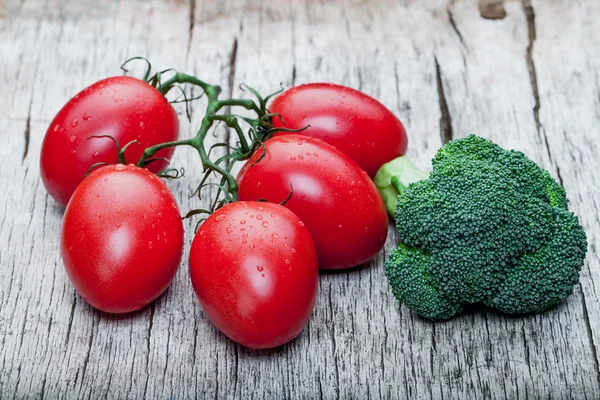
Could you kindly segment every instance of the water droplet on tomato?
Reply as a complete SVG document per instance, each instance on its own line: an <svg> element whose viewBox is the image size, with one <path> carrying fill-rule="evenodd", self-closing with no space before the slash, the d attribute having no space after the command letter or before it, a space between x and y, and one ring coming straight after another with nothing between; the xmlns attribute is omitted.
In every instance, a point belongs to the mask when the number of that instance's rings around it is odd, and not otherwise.
<svg viewBox="0 0 600 400"><path fill-rule="evenodd" d="M152 242L148 242L148 247L150 250L153 246L153 243Z"/></svg>
<svg viewBox="0 0 600 400"><path fill-rule="evenodd" d="M256 267L259 272L262 272L264 269L264 267L260 266L258 266Z"/></svg>
<svg viewBox="0 0 600 400"><path fill-rule="evenodd" d="M157 240L160 240L161 236L160 238L160 234L157 234Z"/></svg>
<svg viewBox="0 0 600 400"><path fill-rule="evenodd" d="M294 253L296 252L295 248L291 248L290 250L293 254Z"/></svg>
<svg viewBox="0 0 600 400"><path fill-rule="evenodd" d="M268 227L268 225L269 225L267 221L263 221L262 226L264 227Z"/></svg>
<svg viewBox="0 0 600 400"><path fill-rule="evenodd" d="M245 231L245 228L240 228L240 231Z"/></svg>
<svg viewBox="0 0 600 400"><path fill-rule="evenodd" d="M226 217L227 216L223 214L216 217L217 222L218 221L223 221Z"/></svg>
<svg viewBox="0 0 600 400"><path fill-rule="evenodd" d="M101 214L100 213L96 213L96 217L98 220L101 216Z"/></svg>
<svg viewBox="0 0 600 400"><path fill-rule="evenodd" d="M121 226L120 222L119 224L118 222L116 225L116 228L120 228Z"/></svg>
<svg viewBox="0 0 600 400"><path fill-rule="evenodd" d="M290 156L290 160L294 161L295 159L296 161L296 157L292 156L291 158Z"/></svg>
<svg viewBox="0 0 600 400"><path fill-rule="evenodd" d="M226 230L227 233L230 234L233 232L233 229L229 227L227 227Z"/></svg>
<svg viewBox="0 0 600 400"><path fill-rule="evenodd" d="M60 125L56 124L53 128L53 129L55 132L59 130L60 129Z"/></svg>
<svg viewBox="0 0 600 400"><path fill-rule="evenodd" d="M143 216L143 218L147 220L148 219L147 214L144 213Z"/></svg>
<svg viewBox="0 0 600 400"><path fill-rule="evenodd" d="M262 220L263 218L264 217L260 214L259 213L256 217L257 220Z"/></svg>
<svg viewBox="0 0 600 400"><path fill-rule="evenodd" d="M142 128L142 130L145 126L144 122L142 120L139 124L140 128Z"/></svg>
<svg viewBox="0 0 600 400"><path fill-rule="evenodd" d="M247 238L248 236L247 232L246 234L245 232L242 236L243 238Z"/></svg>
<svg viewBox="0 0 600 400"><path fill-rule="evenodd" d="M298 159L303 160L304 158L300 153L298 156Z"/></svg>
<svg viewBox="0 0 600 400"><path fill-rule="evenodd" d="M78 123L78 120L77 119L73 119L70 124L73 128L77 127Z"/></svg>
<svg viewBox="0 0 600 400"><path fill-rule="evenodd" d="M99 156L99 152L95 152L92 157L95 158L97 158Z"/></svg>
<svg viewBox="0 0 600 400"><path fill-rule="evenodd" d="M85 112L82 118L84 119L82 120L88 121L93 117L87 112Z"/></svg>
<svg viewBox="0 0 600 400"><path fill-rule="evenodd" d="M304 226L306 225L301 221L300 222L299 220L298 225L303 227Z"/></svg>
<svg viewBox="0 0 600 400"><path fill-rule="evenodd" d="M164 196L165 195L167 194L167 190L166 189L162 189L161 192Z"/></svg>
<svg viewBox="0 0 600 400"><path fill-rule="evenodd" d="M285 264L289 265L291 263L289 259L285 259L284 262Z"/></svg>
<svg viewBox="0 0 600 400"><path fill-rule="evenodd" d="M240 224L244 225L246 222L245 220L240 220Z"/></svg>
<svg viewBox="0 0 600 400"><path fill-rule="evenodd" d="M340 176L336 176L336 181L338 181L342 178Z"/></svg>
<svg viewBox="0 0 600 400"><path fill-rule="evenodd" d="M74 135L73 135L69 137L69 141L73 143L74 142L76 141L77 137Z"/></svg>
<svg viewBox="0 0 600 400"><path fill-rule="evenodd" d="M342 227L343 229L343 224L342 226L341 224L337 227L341 229Z"/></svg>
<svg viewBox="0 0 600 400"><path fill-rule="evenodd" d="M278 239L279 237L280 236L276 233L273 233L271 236L273 237L271 238Z"/></svg>
<svg viewBox="0 0 600 400"><path fill-rule="evenodd" d="M261 274L262 277L265 277L265 274Z"/></svg>
<svg viewBox="0 0 600 400"><path fill-rule="evenodd" d="M127 167L123 164L116 164L114 168L117 171L124 171L126 168Z"/></svg>
<svg viewBox="0 0 600 400"><path fill-rule="evenodd" d="M244 240L243 239L242 244L246 244L247 242L248 241Z"/></svg>

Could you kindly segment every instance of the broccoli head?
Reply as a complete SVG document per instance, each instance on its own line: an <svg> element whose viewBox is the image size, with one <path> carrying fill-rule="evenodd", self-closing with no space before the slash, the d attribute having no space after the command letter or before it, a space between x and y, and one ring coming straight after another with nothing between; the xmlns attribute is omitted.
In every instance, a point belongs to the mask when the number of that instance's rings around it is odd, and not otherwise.
<svg viewBox="0 0 600 400"><path fill-rule="evenodd" d="M548 173L520 152L503 149L489 140L472 135L466 138L452 141L440 149L432 162L433 170L429 176L418 171L405 156L383 166L374 179L389 209L393 209L400 242L386 263L386 273L396 297L414 311L429 319L442 320L459 314L466 303L482 303L507 313L528 313L542 311L555 305L567 296L578 281L587 248L586 236L576 217L568 211L565 191Z"/></svg>

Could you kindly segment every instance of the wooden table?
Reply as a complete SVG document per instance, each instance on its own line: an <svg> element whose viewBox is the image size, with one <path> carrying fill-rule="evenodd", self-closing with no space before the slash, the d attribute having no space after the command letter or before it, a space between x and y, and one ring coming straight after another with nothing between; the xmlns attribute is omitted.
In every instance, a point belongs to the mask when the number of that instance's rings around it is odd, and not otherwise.
<svg viewBox="0 0 600 400"><path fill-rule="evenodd" d="M544 0L480 5L474 0L293 1L127 0L0 0L0 192L0 398L318 398L503 398L600 399L600 375L597 348L600 337L600 172L600 2L596 0ZM205 317L192 290L186 263L195 221L186 221L186 248L180 271L169 290L151 306L134 315L110 316L95 311L77 296L63 269L59 249L59 228L64 210L53 202L41 184L38 165L41 142L52 117L74 93L100 78L120 74L119 63L133 55L146 55L160 68L174 67L222 85L226 94L243 95L238 85L244 81L264 92L305 82L328 81L352 86L381 100L403 121L411 138L409 154L421 168L427 168L437 148L447 140L476 132L506 147L524 151L562 183L588 235L589 251L579 284L565 302L544 314L512 318L482 308L444 323L426 322L395 302L383 272L383 262L395 241L392 225L385 249L366 267L346 272L321 274L317 307L305 330L296 340L274 351L251 351L226 339ZM196 179L169 182L184 212L199 205L189 197ZM199 176L200 167L191 150L177 149L174 165L185 166L189 177ZM201 121L203 106L193 105L191 124L182 115L182 136L190 137Z"/></svg>

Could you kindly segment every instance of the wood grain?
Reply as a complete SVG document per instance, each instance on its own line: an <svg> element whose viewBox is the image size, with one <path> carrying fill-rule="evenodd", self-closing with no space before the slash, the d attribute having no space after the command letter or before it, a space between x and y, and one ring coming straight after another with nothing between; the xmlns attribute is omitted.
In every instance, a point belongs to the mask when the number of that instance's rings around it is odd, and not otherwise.
<svg viewBox="0 0 600 400"><path fill-rule="evenodd" d="M5 160L0 175L0 398L498 398L600 399L600 375L597 348L600 337L600 271L600 180L598 154L600 143L600 49L595 42L600 35L600 3L593 0L505 1L500 19L483 18L478 0L284 1L188 0L118 1L0 0L0 136L0 155ZM250 351L226 339L206 319L193 293L187 269L187 251L193 236L193 221L186 221L186 249L182 266L169 290L152 305L133 315L109 316L98 313L77 297L64 272L59 251L59 226L63 212L47 195L39 177L39 151L46 128L62 104L83 87L103 77L119 74L119 63L133 55L147 55L159 68L176 67L222 85L226 94L246 96L238 87L244 82L264 93L304 82L329 81L352 86L379 99L403 120L411 139L409 155L425 170L438 147L449 139L475 132L507 147L522 150L563 183L587 233L590 247L579 286L559 307L536 316L509 317L479 307L448 322L434 324L417 317L394 300L384 275L383 262L396 240L392 226L385 249L370 264L352 271L321 274L317 306L305 330L293 342L272 351ZM196 199L188 199L200 170L195 154L179 148L172 164L185 167L189 179L169 183L183 211L199 206ZM192 136L202 117L203 103L193 104L191 124L180 109L183 136ZM226 140L229 132L218 126L215 134Z"/></svg>

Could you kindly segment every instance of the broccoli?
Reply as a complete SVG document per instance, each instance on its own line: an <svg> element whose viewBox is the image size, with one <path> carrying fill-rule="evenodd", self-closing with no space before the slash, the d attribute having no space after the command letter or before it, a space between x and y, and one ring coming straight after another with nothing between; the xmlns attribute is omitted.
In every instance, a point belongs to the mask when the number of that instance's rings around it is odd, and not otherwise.
<svg viewBox="0 0 600 400"><path fill-rule="evenodd" d="M400 242L386 262L386 274L396 297L414 311L429 319L444 320L459 314L467 303L481 303L509 314L541 312L557 304L569 294L577 282L587 249L586 236L575 215L568 211L565 191L548 173L520 152L503 149L489 140L473 135L466 138L452 141L440 149L432 161L433 171L428 175L420 171L404 156L382 166L374 179L390 212L394 214Z"/></svg>

